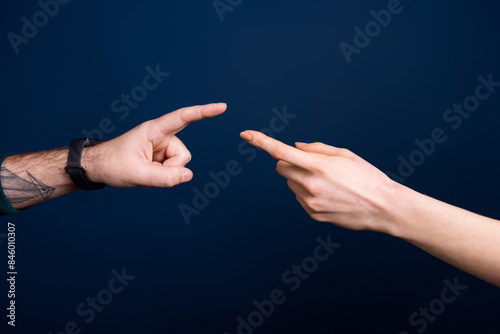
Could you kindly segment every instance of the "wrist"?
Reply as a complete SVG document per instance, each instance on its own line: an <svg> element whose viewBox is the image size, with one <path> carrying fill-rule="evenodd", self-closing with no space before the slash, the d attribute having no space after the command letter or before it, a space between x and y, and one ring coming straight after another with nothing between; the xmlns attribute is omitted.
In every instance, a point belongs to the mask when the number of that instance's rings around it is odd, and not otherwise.
<svg viewBox="0 0 500 334"><path fill-rule="evenodd" d="M94 146L89 147L85 147L82 152L81 165L85 170L85 174L87 179L92 182L97 183L105 183L102 173L104 169L102 166L102 159L104 155L103 150L103 144L99 144Z"/></svg>
<svg viewBox="0 0 500 334"><path fill-rule="evenodd" d="M411 211L411 205L415 200L415 196L419 194L411 189L397 182L390 180L390 183L385 192L381 197L383 198L382 212L382 223L380 227L379 232L385 233L395 237L402 238L405 232L405 223L408 219L409 212Z"/></svg>
<svg viewBox="0 0 500 334"><path fill-rule="evenodd" d="M405 240L411 240L415 232L415 226L414 226L416 218L421 217L425 214L422 208L430 209L433 204L428 197L394 181L392 194L386 208L387 218L386 229L384 232L392 236Z"/></svg>

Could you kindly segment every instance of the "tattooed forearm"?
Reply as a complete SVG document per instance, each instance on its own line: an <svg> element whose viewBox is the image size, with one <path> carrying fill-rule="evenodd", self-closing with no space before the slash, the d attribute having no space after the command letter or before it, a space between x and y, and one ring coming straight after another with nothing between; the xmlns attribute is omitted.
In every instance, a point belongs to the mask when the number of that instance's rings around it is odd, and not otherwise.
<svg viewBox="0 0 500 334"><path fill-rule="evenodd" d="M24 209L40 203L48 201L70 193L78 189L71 180L65 169L68 160L69 148L61 148L45 151L29 152L13 155L6 157L0 167L0 182L5 196L12 206L13 209ZM82 163L84 164L88 162L82 158ZM0 212L1 215L6 213Z"/></svg>
<svg viewBox="0 0 500 334"><path fill-rule="evenodd" d="M2 167L0 170L0 181L6 197L13 204L21 204L40 197L44 201L48 200L55 190L55 188L49 186L39 181L29 172L25 171L27 177L24 178L10 171L9 169Z"/></svg>

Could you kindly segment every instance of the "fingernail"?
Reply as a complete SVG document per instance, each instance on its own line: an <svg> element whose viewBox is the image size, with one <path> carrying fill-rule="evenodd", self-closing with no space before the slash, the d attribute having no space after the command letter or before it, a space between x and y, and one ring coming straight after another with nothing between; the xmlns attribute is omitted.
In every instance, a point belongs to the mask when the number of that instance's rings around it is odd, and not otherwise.
<svg viewBox="0 0 500 334"><path fill-rule="evenodd" d="M248 142L251 142L253 140L253 136L248 132L242 132L240 135L241 138Z"/></svg>
<svg viewBox="0 0 500 334"><path fill-rule="evenodd" d="M182 174L182 178L181 182L184 183L190 181L192 177L192 174L189 172L185 172Z"/></svg>
<svg viewBox="0 0 500 334"><path fill-rule="evenodd" d="M307 145L309 144L301 142L297 142L295 143L296 147L302 147Z"/></svg>

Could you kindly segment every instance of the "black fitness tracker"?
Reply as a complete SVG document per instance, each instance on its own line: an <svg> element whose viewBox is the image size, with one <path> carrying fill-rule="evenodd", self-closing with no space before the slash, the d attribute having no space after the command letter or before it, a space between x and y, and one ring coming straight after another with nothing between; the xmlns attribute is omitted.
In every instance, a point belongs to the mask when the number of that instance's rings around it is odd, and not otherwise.
<svg viewBox="0 0 500 334"><path fill-rule="evenodd" d="M86 138L80 139L75 139L71 141L68 158L68 163L65 170L69 175L74 184L80 189L87 191L99 190L104 188L106 184L100 183L95 183L88 180L86 176L86 171L81 165L81 160L83 149L86 147L94 146L104 142L103 140L92 139Z"/></svg>

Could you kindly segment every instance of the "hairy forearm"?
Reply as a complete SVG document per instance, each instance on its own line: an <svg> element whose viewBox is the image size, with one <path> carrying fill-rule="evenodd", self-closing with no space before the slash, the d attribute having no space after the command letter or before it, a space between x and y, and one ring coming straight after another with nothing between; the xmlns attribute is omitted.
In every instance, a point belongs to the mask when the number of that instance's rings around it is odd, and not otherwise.
<svg viewBox="0 0 500 334"><path fill-rule="evenodd" d="M394 224L391 234L407 241L450 264L495 285L500 286L500 247L498 247L500 240L500 222L450 205L418 193L403 186L398 194L398 199L392 210L392 217Z"/></svg>
<svg viewBox="0 0 500 334"><path fill-rule="evenodd" d="M207 118L215 117L223 113L228 106L224 103L212 104L183 108L153 120L145 122L124 134L105 143L84 148L81 157L81 166L86 170L86 179L93 183L101 183L120 188L143 187L150 188L157 187L168 188L190 181L193 176L192 171L185 167L191 158L190 152L175 134L182 130L191 123ZM68 162L69 147L47 151L30 152L9 157L3 161L0 177L0 181L7 198L15 209L22 209L72 192L77 189L64 169ZM3 199L0 204L5 205Z"/></svg>
<svg viewBox="0 0 500 334"><path fill-rule="evenodd" d="M61 148L52 150L24 153L11 156L5 159L1 167L0 176L0 180L5 195L15 209L22 209L71 193L77 189L64 169L67 163L69 148ZM92 170L90 161L92 161L92 154L90 150L86 148L82 155L82 165Z"/></svg>

